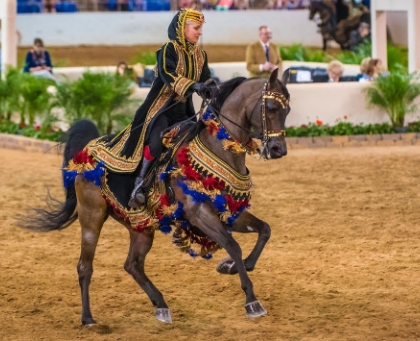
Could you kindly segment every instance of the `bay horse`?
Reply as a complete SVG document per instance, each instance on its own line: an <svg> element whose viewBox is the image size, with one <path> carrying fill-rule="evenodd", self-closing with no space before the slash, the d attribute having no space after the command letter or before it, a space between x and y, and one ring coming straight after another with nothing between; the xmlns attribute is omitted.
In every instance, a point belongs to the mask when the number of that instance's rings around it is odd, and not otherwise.
<svg viewBox="0 0 420 341"><path fill-rule="evenodd" d="M110 216L127 228L130 236L130 246L124 268L142 288L156 308L155 316L161 322L172 323L171 314L162 294L144 272L145 258L152 246L155 229L146 227L140 231L134 231L131 225L112 209L101 193L100 187L80 174L75 177L75 182L66 188L66 200L55 209L46 210L38 209L36 214L22 221L19 226L38 231L50 231L64 229L79 219L82 231L80 259L77 266L82 302L82 325L89 327L96 324L91 312L89 298L89 287L93 271L92 265L96 248L103 224ZM266 158L278 159L287 154L285 137L285 120L290 110L289 101L290 97L286 87L289 74L288 69L283 73L282 80L278 80L277 68L268 79L258 78L237 78L223 83L214 99L210 104L221 126L243 147L250 140L251 132L262 137L262 155ZM217 271L223 274L239 274L241 286L246 295L245 308L248 317L256 317L264 315L266 311L254 293L253 285L247 273L253 270L262 251L270 237L271 231L270 226L246 210L241 211L234 223L229 229L216 212L214 203L207 201L198 203L180 187L180 176L169 179L175 200L182 205L186 219L210 239L226 250L229 256L218 264ZM222 141L213 135L209 129L202 129L197 136L203 145L215 158L217 165L231 169L241 177L250 176L245 164L246 153L234 153L223 145ZM64 153L63 168L93 139L100 135L93 123L85 120L76 123L71 127ZM231 231L243 233L258 233L257 242L250 254L243 261L241 248L232 236ZM172 162L175 167L179 167L179 158Z"/></svg>

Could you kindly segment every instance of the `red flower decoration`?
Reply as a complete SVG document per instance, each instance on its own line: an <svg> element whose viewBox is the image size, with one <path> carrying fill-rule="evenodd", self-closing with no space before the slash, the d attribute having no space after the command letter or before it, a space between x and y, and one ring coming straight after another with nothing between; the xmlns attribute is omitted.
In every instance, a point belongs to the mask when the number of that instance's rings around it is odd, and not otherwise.
<svg viewBox="0 0 420 341"><path fill-rule="evenodd" d="M346 115L344 115L344 119L347 120L348 118L348 116Z"/></svg>
<svg viewBox="0 0 420 341"><path fill-rule="evenodd" d="M316 120L316 124L319 126L320 126L324 123L320 120Z"/></svg>

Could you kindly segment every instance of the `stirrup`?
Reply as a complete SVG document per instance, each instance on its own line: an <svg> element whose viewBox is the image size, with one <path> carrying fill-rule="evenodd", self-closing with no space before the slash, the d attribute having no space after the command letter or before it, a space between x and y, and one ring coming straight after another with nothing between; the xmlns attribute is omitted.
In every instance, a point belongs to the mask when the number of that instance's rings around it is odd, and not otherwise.
<svg viewBox="0 0 420 341"><path fill-rule="evenodd" d="M128 206L132 208L138 208L146 203L146 196L144 191L142 187L140 186L144 183L142 181L133 191L131 195L130 199L128 203Z"/></svg>

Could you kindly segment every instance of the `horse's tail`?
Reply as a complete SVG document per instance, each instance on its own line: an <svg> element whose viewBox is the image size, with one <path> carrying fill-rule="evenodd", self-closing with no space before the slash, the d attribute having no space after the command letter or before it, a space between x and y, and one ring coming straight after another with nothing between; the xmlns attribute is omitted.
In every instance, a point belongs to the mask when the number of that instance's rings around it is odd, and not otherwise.
<svg viewBox="0 0 420 341"><path fill-rule="evenodd" d="M29 215L20 219L19 226L21 227L33 230L46 232L50 231L63 229L71 225L79 217L76 210L77 201L74 182L66 190L66 200L61 202L54 198L48 193L47 202L49 209L32 209ZM66 144L64 152L63 167L67 166L68 162L80 151L86 146L88 142L100 136L99 132L95 125L90 120L81 120L72 125L68 132Z"/></svg>

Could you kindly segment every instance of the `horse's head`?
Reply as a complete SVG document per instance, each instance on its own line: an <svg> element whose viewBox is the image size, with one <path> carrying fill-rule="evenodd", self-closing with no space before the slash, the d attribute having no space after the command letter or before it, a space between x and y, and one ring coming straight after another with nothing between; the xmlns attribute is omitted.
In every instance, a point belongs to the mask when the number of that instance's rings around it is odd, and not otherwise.
<svg viewBox="0 0 420 341"><path fill-rule="evenodd" d="M289 101L290 97L286 87L287 81L289 78L289 68L283 73L281 83L278 79L278 68L271 73L270 77L261 90L262 94L259 101L260 105L256 105L252 111L247 114L254 131L256 131L261 135L263 144L263 149L262 153L265 158L280 158L287 154L287 147L285 139L285 123L286 117L290 111Z"/></svg>

